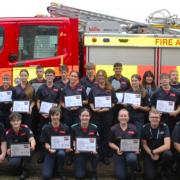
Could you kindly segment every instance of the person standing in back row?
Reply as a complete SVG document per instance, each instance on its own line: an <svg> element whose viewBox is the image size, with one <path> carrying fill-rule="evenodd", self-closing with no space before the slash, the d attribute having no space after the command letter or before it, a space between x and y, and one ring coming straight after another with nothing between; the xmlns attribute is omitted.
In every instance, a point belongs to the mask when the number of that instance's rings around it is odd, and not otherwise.
<svg viewBox="0 0 180 180"><path fill-rule="evenodd" d="M102 70L98 70L96 77L97 85L93 87L92 88L89 94L89 101L92 112L92 121L96 126L97 124L100 139L100 143L99 154L101 159L103 163L107 165L110 164L108 157L108 155L112 155L109 153L111 153L108 145L108 134L109 134L113 119L113 109L112 109L117 102L117 97L116 99L115 93L112 87L107 78L107 74L106 71Z"/></svg>
<svg viewBox="0 0 180 180"><path fill-rule="evenodd" d="M113 66L114 75L109 77L108 79L111 84L113 88L116 93L122 93L129 89L130 89L131 86L130 83L129 79L122 75L122 72L123 68L121 63L115 63ZM124 107L120 104L122 103L119 103L115 105L114 110L113 120L113 124L117 122L118 113L121 108L122 108Z"/></svg>
<svg viewBox="0 0 180 180"><path fill-rule="evenodd" d="M180 93L175 89L170 86L170 78L169 74L163 73L160 75L160 79L161 87L157 89L157 91L153 94L151 98L152 110L156 110L161 112L162 114L162 118L161 116L162 122L163 122L167 124L170 130L170 133L172 133L172 131L175 125L179 120L178 117L180 110ZM165 106L160 106L159 103L163 103L165 104L168 100L169 102L170 109L161 109ZM165 107L167 107L166 105Z"/></svg>
<svg viewBox="0 0 180 180"><path fill-rule="evenodd" d="M176 89L180 92L180 83L178 82L179 80L179 74L177 70L174 70L170 71L170 83L171 87L175 88Z"/></svg>
<svg viewBox="0 0 180 180"><path fill-rule="evenodd" d="M82 77L80 81L80 84L84 87L85 87L87 95L89 95L89 93L91 89L95 84L96 67L93 63L90 62L88 63L87 63L85 67L86 69L86 76Z"/></svg>

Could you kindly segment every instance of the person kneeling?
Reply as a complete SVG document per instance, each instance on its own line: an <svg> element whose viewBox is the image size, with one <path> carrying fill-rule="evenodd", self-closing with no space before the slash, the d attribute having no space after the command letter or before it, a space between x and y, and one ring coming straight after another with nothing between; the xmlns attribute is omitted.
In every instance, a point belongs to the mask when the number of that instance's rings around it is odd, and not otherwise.
<svg viewBox="0 0 180 180"><path fill-rule="evenodd" d="M11 128L6 132L7 144L8 148L7 146L8 161L9 160L8 164L13 167L16 168L21 171L20 180L22 180L26 179L28 175L28 170L30 169L32 154L32 152L33 150L34 152L36 143L31 130L27 125L21 124L21 118L22 118L21 114L14 112L13 111L9 117L12 128Z"/></svg>

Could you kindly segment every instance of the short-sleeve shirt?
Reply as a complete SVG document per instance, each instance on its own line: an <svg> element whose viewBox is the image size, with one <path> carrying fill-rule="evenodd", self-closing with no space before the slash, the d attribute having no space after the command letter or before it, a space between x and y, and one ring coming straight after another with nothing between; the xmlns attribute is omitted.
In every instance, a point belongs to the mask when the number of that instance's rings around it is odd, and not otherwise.
<svg viewBox="0 0 180 180"><path fill-rule="evenodd" d="M0 124L0 143L6 141L5 132L5 131L2 124Z"/></svg>
<svg viewBox="0 0 180 180"><path fill-rule="evenodd" d="M56 128L53 128L52 124L45 125L43 129L42 130L41 136L40 137L40 141L43 143L47 143L51 145L51 137L54 136L64 136L69 135L69 130L68 126L64 125L66 124L60 123L60 126Z"/></svg>
<svg viewBox="0 0 180 180"><path fill-rule="evenodd" d="M87 130L83 130L83 129L79 123L74 125L71 127L72 140L76 140L77 137L86 137L97 138L98 136L97 126L93 124L90 123L86 129Z"/></svg>
<svg viewBox="0 0 180 180"><path fill-rule="evenodd" d="M61 92L62 91L64 87L65 87L67 83L65 83L61 80L63 79L61 79L59 80L54 83L56 87L57 86L60 90L61 88Z"/></svg>
<svg viewBox="0 0 180 180"><path fill-rule="evenodd" d="M75 87L71 87L69 83L64 87L64 88L62 92L61 101L64 102L65 102L65 97L68 96L81 95L82 101L88 100L87 99L87 95L85 89L81 84L77 84Z"/></svg>
<svg viewBox="0 0 180 180"><path fill-rule="evenodd" d="M8 102L4 103L5 102L0 102L0 111L4 112L5 110L5 112L10 111L10 110L12 106L12 102ZM8 91L12 93L13 86L12 88L10 85L10 87L6 89L5 90L3 86L0 86L0 92L7 91Z"/></svg>
<svg viewBox="0 0 180 180"><path fill-rule="evenodd" d="M121 139L134 139L138 138L138 133L137 129L135 125L129 123L126 130L122 130L119 124L114 124L116 125L112 126L110 131L108 141L115 144L119 147L120 147L120 143Z"/></svg>
<svg viewBox="0 0 180 180"><path fill-rule="evenodd" d="M112 104L116 104L117 102L117 98L114 91L113 90L109 91L111 90L106 90L102 88L98 85L97 85L93 87L92 88L89 94L89 102L93 104L95 104L95 97L110 96L111 98L111 100Z"/></svg>
<svg viewBox="0 0 180 180"><path fill-rule="evenodd" d="M178 84L170 84L172 88L176 89L176 91L177 89L179 93L180 91L180 83L176 83Z"/></svg>
<svg viewBox="0 0 180 180"><path fill-rule="evenodd" d="M114 75L112 77L111 75L108 79L111 84L116 92L124 92L130 88L131 87L129 79L123 76L119 79L116 79Z"/></svg>
<svg viewBox="0 0 180 180"><path fill-rule="evenodd" d="M128 108L127 108L130 114L130 122L134 123L132 122L136 121L144 121L145 116L145 112L143 110L139 109L135 109L131 106L129 104ZM145 97L141 97L141 106L148 106L148 99L147 94ZM130 89L125 92L129 93L134 93L133 89L131 87Z"/></svg>
<svg viewBox="0 0 180 180"><path fill-rule="evenodd" d="M54 85L50 88L45 84L44 84L40 86L36 94L36 97L38 100L52 103L57 103L58 105L60 101L61 91L58 87L53 84Z"/></svg>
<svg viewBox="0 0 180 180"><path fill-rule="evenodd" d="M146 140L147 142L147 144L151 150L155 149L163 145L164 143L164 139L171 136L170 135L170 134L168 126L164 123L160 123L160 124L157 128L153 129L150 124L149 122L148 124L144 125L141 136L142 140Z"/></svg>
<svg viewBox="0 0 180 180"><path fill-rule="evenodd" d="M174 128L172 135L172 139L174 143L176 143L180 144L180 122L178 122Z"/></svg>
<svg viewBox="0 0 180 180"><path fill-rule="evenodd" d="M85 76L80 79L80 83L86 90L87 95L89 95L89 93L91 89L96 83L95 78L91 81L87 76Z"/></svg>
<svg viewBox="0 0 180 180"><path fill-rule="evenodd" d="M32 88L33 89L33 93L31 99L30 98L25 92L25 88L27 87L23 88L22 87L20 84L18 85L17 86L13 88L12 95L12 99L15 100L19 100L26 101L24 100L32 101L30 100L34 101L35 99L35 92L33 87L29 84Z"/></svg>
<svg viewBox="0 0 180 180"><path fill-rule="evenodd" d="M27 143L28 143L30 138L33 137L33 133L32 131L27 125L21 124L19 132L17 133L11 128L6 131L6 135L8 146L9 148L11 144Z"/></svg>

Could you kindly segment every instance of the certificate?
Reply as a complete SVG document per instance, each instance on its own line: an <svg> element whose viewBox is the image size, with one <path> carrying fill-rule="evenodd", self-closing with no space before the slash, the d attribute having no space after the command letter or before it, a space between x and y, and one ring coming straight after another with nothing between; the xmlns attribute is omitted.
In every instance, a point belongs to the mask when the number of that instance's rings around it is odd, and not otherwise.
<svg viewBox="0 0 180 180"><path fill-rule="evenodd" d="M71 145L70 136L52 136L51 139L51 148L54 149L70 149Z"/></svg>
<svg viewBox="0 0 180 180"><path fill-rule="evenodd" d="M123 103L123 101L124 93L116 93L116 96L118 100L118 103Z"/></svg>
<svg viewBox="0 0 180 180"><path fill-rule="evenodd" d="M65 96L65 106L66 108L71 107L81 107L82 105L82 99L81 95L74 95L72 96Z"/></svg>
<svg viewBox="0 0 180 180"><path fill-rule="evenodd" d="M11 102L12 100L12 91L4 91L0 92L0 102Z"/></svg>
<svg viewBox="0 0 180 180"><path fill-rule="evenodd" d="M139 152L140 142L140 140L138 139L121 139L120 142L120 150L124 152Z"/></svg>
<svg viewBox="0 0 180 180"><path fill-rule="evenodd" d="M141 105L141 95L140 94L128 93L124 93L124 99L123 103L126 104L137 105Z"/></svg>
<svg viewBox="0 0 180 180"><path fill-rule="evenodd" d="M86 94L89 95L91 89L92 88L88 87L86 89Z"/></svg>
<svg viewBox="0 0 180 180"><path fill-rule="evenodd" d="M13 101L13 112L20 112L25 113L29 112L30 105L30 101Z"/></svg>
<svg viewBox="0 0 180 180"><path fill-rule="evenodd" d="M57 106L57 104L43 101L41 102L40 111L38 112L42 113L49 114L49 110L52 108L50 107Z"/></svg>
<svg viewBox="0 0 180 180"><path fill-rule="evenodd" d="M157 100L156 109L161 112L170 113L168 112L173 112L175 107L175 102L171 101Z"/></svg>
<svg viewBox="0 0 180 180"><path fill-rule="evenodd" d="M76 138L76 151L81 152L96 152L96 138Z"/></svg>
<svg viewBox="0 0 180 180"><path fill-rule="evenodd" d="M45 83L32 83L32 87L34 88L35 92L37 92L38 88Z"/></svg>
<svg viewBox="0 0 180 180"><path fill-rule="evenodd" d="M111 108L112 107L111 96L103 96L99 97L95 97L95 108Z"/></svg>
<svg viewBox="0 0 180 180"><path fill-rule="evenodd" d="M29 157L30 155L30 144L13 144L10 146L11 152L11 157Z"/></svg>

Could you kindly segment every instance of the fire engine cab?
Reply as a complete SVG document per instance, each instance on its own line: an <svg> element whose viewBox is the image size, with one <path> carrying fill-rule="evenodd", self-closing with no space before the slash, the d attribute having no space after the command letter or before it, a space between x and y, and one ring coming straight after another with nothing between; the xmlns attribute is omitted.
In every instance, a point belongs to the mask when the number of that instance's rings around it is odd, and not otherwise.
<svg viewBox="0 0 180 180"><path fill-rule="evenodd" d="M19 75L19 71L23 68L27 68L31 74L30 78L35 77L35 68L37 65L41 65L45 67L51 67L55 69L57 76L59 72L58 69L60 64L67 64L71 70L72 69L79 70L82 74L85 62L92 62L96 64L97 70L101 68L105 69L110 76L113 73L112 68L113 63L120 62L123 64L123 74L128 77L135 73L142 75L146 70L151 70L155 73L156 81L158 83L160 73L164 72L168 72L173 69L180 71L179 61L180 53L180 32L164 27L163 32L155 27L137 22L96 13L51 3L48 9L51 17L17 18L0 18L0 78L4 73L9 74L13 77L12 82L15 86L15 80Z"/></svg>

